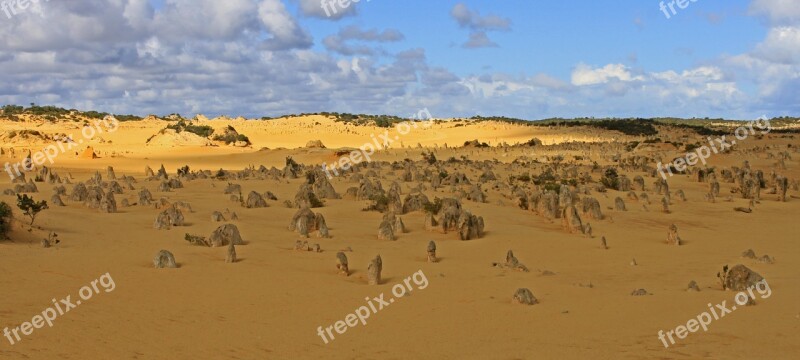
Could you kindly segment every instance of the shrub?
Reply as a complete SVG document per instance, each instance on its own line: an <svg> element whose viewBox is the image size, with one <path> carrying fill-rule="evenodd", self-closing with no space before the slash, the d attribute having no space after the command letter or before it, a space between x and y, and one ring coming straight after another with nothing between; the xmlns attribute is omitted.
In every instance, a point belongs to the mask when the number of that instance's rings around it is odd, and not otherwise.
<svg viewBox="0 0 800 360"><path fill-rule="evenodd" d="M535 185L542 185L547 183L554 182L556 179L555 175L553 174L551 168L550 170L549 168L539 175L531 179Z"/></svg>
<svg viewBox="0 0 800 360"><path fill-rule="evenodd" d="M710 128L703 126L684 124L671 124L669 125L675 128L686 129L694 131L699 135L704 136L718 136L729 135L724 131L718 130Z"/></svg>
<svg viewBox="0 0 800 360"><path fill-rule="evenodd" d="M194 125L187 125L184 130L188 132L193 133L202 137L207 137L211 136L214 132L213 128L209 126L205 125L200 126Z"/></svg>
<svg viewBox="0 0 800 360"><path fill-rule="evenodd" d="M33 225L36 216L42 211L48 208L47 201L42 201L36 202L33 198L26 195L17 195L18 201L17 205L20 210L22 210L24 215L28 216L31 220L30 225Z"/></svg>
<svg viewBox="0 0 800 360"><path fill-rule="evenodd" d="M24 107L22 106L10 105L6 105L2 107L2 111L3 115L14 115L23 113L24 109Z"/></svg>
<svg viewBox="0 0 800 360"><path fill-rule="evenodd" d="M610 167L606 169L603 177L601 178L601 182L606 188L613 189L618 189L618 174L616 168Z"/></svg>
<svg viewBox="0 0 800 360"><path fill-rule="evenodd" d="M219 141L224 142L227 146L238 141L244 142L251 145L249 138L243 134L227 133L223 135L215 135L213 138L214 141Z"/></svg>
<svg viewBox="0 0 800 360"><path fill-rule="evenodd" d="M658 134L657 130L653 125L653 121L642 119L625 119L623 120L609 120L593 121L588 124L591 126L608 130L618 131L626 135L637 136L649 136Z"/></svg>
<svg viewBox="0 0 800 360"><path fill-rule="evenodd" d="M690 152L700 147L699 143L694 143L696 144L686 144L684 150L686 152Z"/></svg>
<svg viewBox="0 0 800 360"><path fill-rule="evenodd" d="M389 209L390 201L389 197L384 194L375 194L377 195L369 196L369 200L375 202L362 210L364 211L373 211L384 212Z"/></svg>
<svg viewBox="0 0 800 360"><path fill-rule="evenodd" d="M536 138L532 138L532 139L524 143L523 144L523 145L528 146L538 146L542 145L542 141L540 139Z"/></svg>
<svg viewBox="0 0 800 360"><path fill-rule="evenodd" d="M579 183L579 181L578 180L573 178L574 179L570 179L562 180L562 184L571 185L569 186L577 187Z"/></svg>
<svg viewBox="0 0 800 360"><path fill-rule="evenodd" d="M627 152L629 152L635 149L640 143L637 141L632 141L627 144L625 148Z"/></svg>
<svg viewBox="0 0 800 360"><path fill-rule="evenodd" d="M465 141L463 146L466 147L472 146L478 148L486 148L490 147L487 143L483 142L484 143L480 142L476 139L476 140L469 141Z"/></svg>
<svg viewBox="0 0 800 360"><path fill-rule="evenodd" d="M197 126L199 125L188 124L182 119L173 125L169 125L165 128L174 130L178 133L184 131L192 133L202 137L207 137L211 136L214 132L213 128L209 126L205 125Z"/></svg>
<svg viewBox="0 0 800 360"><path fill-rule="evenodd" d="M424 152L422 154L423 158L428 164L432 165L436 163L437 161L437 159L432 151L430 153Z"/></svg>

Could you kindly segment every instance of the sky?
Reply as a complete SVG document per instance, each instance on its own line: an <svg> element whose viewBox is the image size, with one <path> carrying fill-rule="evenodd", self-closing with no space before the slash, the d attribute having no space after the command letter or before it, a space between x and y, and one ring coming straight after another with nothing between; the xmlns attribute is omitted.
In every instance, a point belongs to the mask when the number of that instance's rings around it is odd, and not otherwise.
<svg viewBox="0 0 800 360"><path fill-rule="evenodd" d="M260 117L325 111L410 116L425 108L435 117L506 116L533 120L554 117L722 117L736 119L800 115L800 0L460 0L359 0L103 0L37 0L23 10L17 0L0 0L0 42L0 104L40 104L124 114L168 114Z"/></svg>

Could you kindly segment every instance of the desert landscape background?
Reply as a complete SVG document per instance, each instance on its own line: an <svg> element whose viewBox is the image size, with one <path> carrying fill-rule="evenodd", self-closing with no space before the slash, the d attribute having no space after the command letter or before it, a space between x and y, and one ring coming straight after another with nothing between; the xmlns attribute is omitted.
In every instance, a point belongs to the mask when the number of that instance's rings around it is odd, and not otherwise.
<svg viewBox="0 0 800 360"><path fill-rule="evenodd" d="M712 203L708 196L711 182L701 165L669 178L666 193L658 194L656 160L666 163L687 152L687 144L707 144L709 128L726 134L741 123L698 121L690 127L638 119L623 122L655 129L656 134L633 134L588 124L536 126L499 119L438 119L428 127L417 127L351 170L328 180L340 199L315 192L325 206L310 209L323 215L331 237L320 237L313 229L307 238L289 228L310 173L321 184L320 165L334 162L393 127L343 121L334 116L319 114L260 120L156 117L120 122L117 131L99 134L46 164L25 175L46 174L29 196L50 202L56 186L65 185L64 206L50 205L30 227L16 208L16 186L7 175L0 177L0 190L12 189L0 197L16 211L9 240L0 242L2 286L6 291L0 302L0 327L16 327L51 305L51 298L77 297L78 289L107 272L115 279L115 291L99 294L13 346L3 339L0 359L172 359L176 358L471 359L589 358L640 359L789 359L800 351L800 244L798 179L800 174L796 120L773 120L774 131L739 142L729 152L708 158L720 188ZM400 208L421 193L429 200L452 198L486 225L475 239L461 240L458 232L425 226L433 216L425 207L397 213L408 232L395 230L395 241L378 238L387 211L364 211L387 197L362 198L365 182L399 190ZM659 330L671 330L721 301L733 302L734 291L724 291L717 276L724 266L745 265L768 280L772 295L733 312L665 349L658 337ZM0 119L2 162L14 163L54 142L54 135L71 134L76 142L83 126L97 120L80 113L59 120L25 113ZM326 345L316 331L340 319L421 269L430 284L371 316L367 325L354 327ZM245 244L236 246L237 262L226 263L227 247L196 246L184 239L187 233L206 237L222 224L235 224ZM122 187L111 213L100 211L88 201L71 201L75 184L97 177L97 187L112 193L114 180ZM552 218L534 205L546 192L571 193L583 223L579 231L564 222L562 203ZM745 169L744 161L765 179L757 198L742 194L740 181L725 182L722 170ZM645 189L615 189L602 186L609 167L631 180L642 176ZM248 140L228 143L185 131L185 125L210 127L216 135L233 129ZM186 222L167 230L153 228L160 213L178 204ZM178 269L154 269L153 258L162 248L174 254ZM368 286L368 264L378 254L383 261L381 284ZM511 301L518 288L529 288L539 303L527 306ZM248 208L250 192L275 194L277 200L265 199L268 207ZM349 260L350 276L339 275L335 255L342 250ZM527 272L504 266L508 249L528 268ZM780 201L774 173L788 179L786 201ZM430 240L436 243L439 262L427 262L425 250ZM320 245L322 252L296 250L297 240ZM680 233L680 246L666 242L673 223ZM55 231L61 243L43 249L41 241ZM139 204L142 189L152 192L153 204ZM163 165L169 178L146 174L146 166L156 171ZM599 209L580 208L586 198L599 200ZM670 193L669 214L662 211L661 198ZM241 185L241 194L224 193L231 183ZM183 187L163 189L166 180L178 181ZM211 221L215 211L225 214L226 222ZM288 170L287 156L297 163L296 171ZM687 291L689 282L696 281L700 291ZM751 248L760 259L742 257ZM645 289L647 296L631 296L637 289ZM602 219L586 213L600 210ZM185 165L191 173L177 173ZM397 206L389 194L389 208Z"/></svg>
<svg viewBox="0 0 800 360"><path fill-rule="evenodd" d="M0 287L0 360L105 359L343 359L374 360L407 359L692 359L797 359L800 345L800 0L529 1L425 0L388 1L328 0L0 0Z"/></svg>

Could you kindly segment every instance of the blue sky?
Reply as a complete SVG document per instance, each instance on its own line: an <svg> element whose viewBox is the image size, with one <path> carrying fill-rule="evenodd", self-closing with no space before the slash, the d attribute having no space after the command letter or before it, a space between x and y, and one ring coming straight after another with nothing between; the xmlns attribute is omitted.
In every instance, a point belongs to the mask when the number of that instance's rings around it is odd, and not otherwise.
<svg viewBox="0 0 800 360"><path fill-rule="evenodd" d="M502 0L489 1L363 0L337 12L336 16L328 17L318 0L84 0L76 2L41 2L8 18L0 11L0 67L0 103L36 103L140 115L174 113L257 117L323 111L407 115L427 107L435 117L501 115L530 119L583 116L657 116L749 118L800 114L800 2L791 0L698 0L666 18L657 0L580 1Z"/></svg>
<svg viewBox="0 0 800 360"><path fill-rule="evenodd" d="M317 38L335 32L342 25L357 25L370 28L397 28L405 34L406 40L390 47L394 52L410 47L424 47L432 64L446 67L461 76L484 73L487 67L501 72L534 74L544 72L568 79L574 65L581 62L599 65L617 62L630 62L631 54L649 68L658 71L689 68L724 53L743 53L764 38L767 28L755 18L746 15L749 2L742 0L727 1L701 0L668 20L659 9L659 2L650 0L580 1L527 0L489 1L416 1L374 0L357 5L360 14L334 23L323 20L308 20L308 27ZM496 15L511 19L511 31L493 33L491 37L500 47L475 50L460 47L470 32L459 27L450 14L452 7L460 2L483 15Z"/></svg>

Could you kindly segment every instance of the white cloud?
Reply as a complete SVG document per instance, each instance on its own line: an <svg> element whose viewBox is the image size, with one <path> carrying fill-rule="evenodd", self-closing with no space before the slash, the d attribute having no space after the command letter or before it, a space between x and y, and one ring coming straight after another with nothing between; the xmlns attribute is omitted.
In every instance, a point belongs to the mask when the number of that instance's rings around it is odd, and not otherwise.
<svg viewBox="0 0 800 360"><path fill-rule="evenodd" d="M774 24L798 24L800 21L800 1L794 0L753 0L750 6L750 12L753 14L766 17L767 20Z"/></svg>
<svg viewBox="0 0 800 360"><path fill-rule="evenodd" d="M293 2L299 3L301 14L306 16L335 21L347 17L357 15L357 2L351 1L349 7L343 8L338 5L338 0L293 0Z"/></svg>
<svg viewBox="0 0 800 360"><path fill-rule="evenodd" d="M538 72L534 75L493 72L461 76L444 67L429 65L424 48L416 48L391 54L381 49L386 43L404 40L399 30L347 26L321 40L322 49L313 46L313 38L280 0L166 0L163 8L153 9L147 0L81 0L42 3L41 14L24 14L0 23L0 79L0 103L49 103L60 106L139 114L175 112L258 116L320 111L330 111L409 114L427 106L435 116L503 115L527 118L558 116L738 116L779 115L800 110L800 25L791 23L796 2L753 0L752 12L770 20L771 27L762 42L744 54L701 60L689 69L650 71L641 64L633 66L616 63L593 65L577 64L568 79ZM485 32L510 30L511 21L495 15L485 16L457 4L450 13L456 24L470 33L469 47L496 46ZM302 4L320 6L317 0L300 2L300 12L311 17Z"/></svg>
<svg viewBox="0 0 800 360"><path fill-rule="evenodd" d="M388 29L381 32L376 29L362 30L359 26L351 25L340 30L337 34L331 35L323 39L323 43L328 50L344 55L356 55L354 54L365 55L381 54L386 53L379 49L374 49L366 45L354 46L348 44L349 41L374 42L382 43L402 41L404 38L403 34L394 29Z"/></svg>
<svg viewBox="0 0 800 360"><path fill-rule="evenodd" d="M765 40L757 46L754 52L755 56L777 63L790 64L800 64L800 27L781 26L770 29L770 30Z"/></svg>
<svg viewBox="0 0 800 360"><path fill-rule="evenodd" d="M457 21L460 26L474 30L509 30L511 23L509 19L500 17L495 15L482 16L478 13L471 10L463 3L457 3L451 11L451 16Z"/></svg>
<svg viewBox="0 0 800 360"><path fill-rule="evenodd" d="M601 68L592 68L591 66L584 64L580 64L572 71L572 84L578 86L593 85L607 83L615 79L621 81L629 81L642 80L642 77L638 76L633 76L625 65L621 64L609 64Z"/></svg>
<svg viewBox="0 0 800 360"><path fill-rule="evenodd" d="M287 12L283 3L279 0L262 0L258 7L258 11L259 19L267 31L271 33L272 37L264 42L265 46L270 50L283 50L295 48L309 48L313 43L311 36L301 29L292 16Z"/></svg>
<svg viewBox="0 0 800 360"><path fill-rule="evenodd" d="M472 30L471 31L469 40L462 45L462 47L470 49L492 47L499 47L496 43L489 39L487 35L487 31L509 31L511 28L511 20L495 15L482 16L478 13L469 9L464 3L458 3L451 9L451 17L456 20L460 27Z"/></svg>

